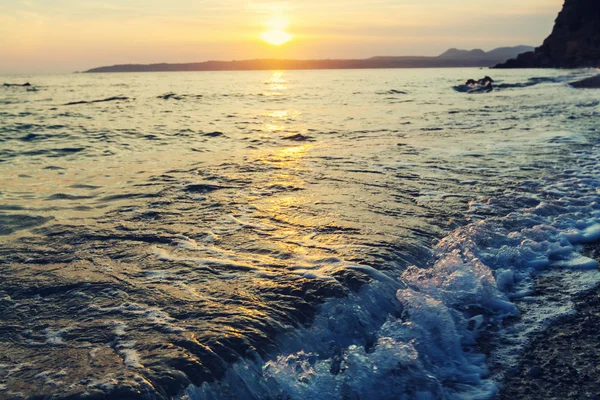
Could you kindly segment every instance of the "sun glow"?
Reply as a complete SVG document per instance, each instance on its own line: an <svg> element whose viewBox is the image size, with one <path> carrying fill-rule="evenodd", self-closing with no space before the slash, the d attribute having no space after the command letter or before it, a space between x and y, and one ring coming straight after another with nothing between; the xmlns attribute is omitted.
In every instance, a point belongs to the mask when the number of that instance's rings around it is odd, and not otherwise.
<svg viewBox="0 0 600 400"><path fill-rule="evenodd" d="M258 36L263 41L275 46L280 46L292 40L294 36L282 30L271 30L262 33Z"/></svg>
<svg viewBox="0 0 600 400"><path fill-rule="evenodd" d="M272 45L276 46L280 46L294 39L293 35L285 31L289 24L288 20L281 16L272 16L264 25L269 29L258 36L261 40Z"/></svg>

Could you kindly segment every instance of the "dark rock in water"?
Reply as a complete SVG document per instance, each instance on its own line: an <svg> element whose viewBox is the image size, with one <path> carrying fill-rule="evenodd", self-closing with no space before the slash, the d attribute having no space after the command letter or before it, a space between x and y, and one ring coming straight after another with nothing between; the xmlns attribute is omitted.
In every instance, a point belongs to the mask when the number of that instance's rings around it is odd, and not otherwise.
<svg viewBox="0 0 600 400"><path fill-rule="evenodd" d="M66 106L74 105L87 104L116 101L125 101L130 99L128 97L124 97L114 96L116 97L112 97L104 99L88 101L82 101L72 102L64 104Z"/></svg>
<svg viewBox="0 0 600 400"><path fill-rule="evenodd" d="M295 141L313 141L314 139L310 136L308 136L300 134L296 134L294 135L293 135L281 138L284 140Z"/></svg>
<svg viewBox="0 0 600 400"><path fill-rule="evenodd" d="M498 65L494 68L567 68L600 67L600 2L596 0L566 0L563 7L556 20L554 28L551 34L544 42L542 46L531 52L524 53L502 64Z"/></svg>
<svg viewBox="0 0 600 400"><path fill-rule="evenodd" d="M486 76L483 78L478 80L470 79L467 80L464 85L460 85L455 87L454 89L459 92L468 93L484 93L491 92L494 88L493 84L494 80L488 76Z"/></svg>
<svg viewBox="0 0 600 400"><path fill-rule="evenodd" d="M474 79L470 79L465 82L465 85L472 86L478 85L480 86L484 86L491 85L494 81L491 77L487 76L485 76L485 77L476 81Z"/></svg>
<svg viewBox="0 0 600 400"><path fill-rule="evenodd" d="M600 87L600 75L598 75L593 77L570 83L570 86L580 89L599 89Z"/></svg>

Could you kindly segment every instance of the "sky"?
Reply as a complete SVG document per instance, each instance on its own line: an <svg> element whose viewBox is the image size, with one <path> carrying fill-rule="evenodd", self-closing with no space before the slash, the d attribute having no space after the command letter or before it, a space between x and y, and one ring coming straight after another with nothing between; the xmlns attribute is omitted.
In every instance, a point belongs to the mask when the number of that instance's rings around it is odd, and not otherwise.
<svg viewBox="0 0 600 400"><path fill-rule="evenodd" d="M550 32L564 0L291 0L287 1L201 0L0 0L0 73L74 72L99 66L129 63L190 62L268 58L314 59L319 58L365 58L374 56L437 55L451 47L489 50L497 47L523 44L538 46ZM290 41L279 46L266 43L261 37L282 38Z"/></svg>

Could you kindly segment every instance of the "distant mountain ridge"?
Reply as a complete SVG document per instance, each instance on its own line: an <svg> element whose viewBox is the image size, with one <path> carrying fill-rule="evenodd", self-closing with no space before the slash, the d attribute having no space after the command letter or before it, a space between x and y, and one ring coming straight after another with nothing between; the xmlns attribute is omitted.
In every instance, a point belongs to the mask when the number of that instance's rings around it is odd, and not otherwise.
<svg viewBox="0 0 600 400"><path fill-rule="evenodd" d="M433 68L456 67L490 67L526 51L532 51L534 47L524 46L498 48L488 52L479 49L469 50L450 49L437 57L413 56L378 56L366 59L344 59L298 60L270 59L261 59L234 61L210 61L195 63L183 63L171 64L167 63L153 64L127 64L101 67L90 69L85 73L138 72L166 72L189 71L224 71L247 70L274 70L341 69L401 68Z"/></svg>
<svg viewBox="0 0 600 400"><path fill-rule="evenodd" d="M459 58L466 59L476 58L483 59L487 58L487 53L481 49L467 50L463 50L455 48L451 48L437 57L439 58L450 59L455 59Z"/></svg>
<svg viewBox="0 0 600 400"><path fill-rule="evenodd" d="M486 52L480 49L468 50L462 50L454 48L450 49L438 56L439 58L448 59L466 59L491 60L491 61L500 59L505 60L515 57L519 54L534 50L534 47L521 45L522 46L506 47L502 47Z"/></svg>

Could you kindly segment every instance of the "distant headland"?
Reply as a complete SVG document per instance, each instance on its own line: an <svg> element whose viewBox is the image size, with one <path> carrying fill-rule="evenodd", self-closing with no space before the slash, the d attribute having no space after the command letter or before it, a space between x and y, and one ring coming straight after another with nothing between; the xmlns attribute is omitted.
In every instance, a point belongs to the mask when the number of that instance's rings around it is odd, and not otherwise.
<svg viewBox="0 0 600 400"><path fill-rule="evenodd" d="M234 61L210 61L194 63L171 64L167 63L153 64L131 64L108 66L90 69L86 73L146 72L214 71L273 70L346 69L404 68L440 68L463 67L490 67L516 56L521 53L533 50L531 46L515 46L498 48L488 52L479 49L469 50L450 49L437 57L411 56L382 56L365 59L346 59L298 60L270 59L261 59Z"/></svg>

